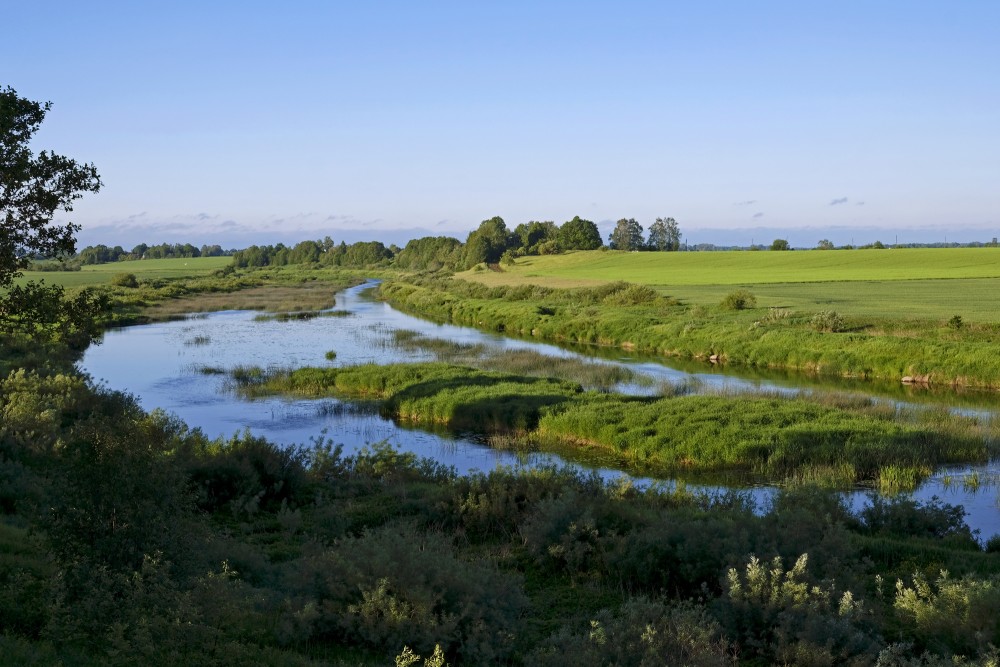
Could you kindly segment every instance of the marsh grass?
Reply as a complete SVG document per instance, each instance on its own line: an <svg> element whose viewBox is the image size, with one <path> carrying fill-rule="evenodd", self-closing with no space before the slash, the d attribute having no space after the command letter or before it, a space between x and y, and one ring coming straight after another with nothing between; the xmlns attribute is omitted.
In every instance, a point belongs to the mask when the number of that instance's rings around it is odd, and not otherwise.
<svg viewBox="0 0 1000 667"><path fill-rule="evenodd" d="M209 336L200 335L184 341L184 346L202 346L210 344L211 340Z"/></svg>
<svg viewBox="0 0 1000 667"><path fill-rule="evenodd" d="M268 371L253 367L232 369L231 376L240 392L248 396L255 396L280 393L312 397L331 396L348 399L379 400L386 416L408 423L444 426L456 430L470 430L481 433L530 430L536 426L543 408L563 402L583 390L578 384L547 378L526 377L474 369L435 362L436 363L382 365L368 364L343 368L304 368L291 371L276 369Z"/></svg>
<svg viewBox="0 0 1000 667"><path fill-rule="evenodd" d="M556 378L578 383L587 389L609 391L625 384L648 387L654 384L650 378L621 365L588 361L577 357L559 357L545 354L529 349L496 349L482 344L464 343L426 336L412 330L395 330L392 335L393 343L400 349L430 353L439 361L468 366L483 370L534 377Z"/></svg>
<svg viewBox="0 0 1000 667"><path fill-rule="evenodd" d="M485 439L486 442L491 448L503 451L508 451L520 453L530 453L538 450L538 444L534 440L529 433L515 431L509 432L505 431L488 434Z"/></svg>
<svg viewBox="0 0 1000 667"><path fill-rule="evenodd" d="M353 316L352 311L340 310L302 310L304 311L285 312L281 312L273 314L262 314L254 317L254 322L283 322L306 321L318 318L340 318Z"/></svg>
<svg viewBox="0 0 1000 667"><path fill-rule="evenodd" d="M653 474L742 472L767 481L840 487L867 483L889 492L914 488L939 464L986 461L993 451L989 445L993 425L971 418L934 411L904 410L876 401L845 395L816 396L736 395L683 395L647 397L584 391L578 383L485 370L437 362L411 364L366 365L343 368L305 368L292 371L237 368L230 373L242 393L251 396L276 393L315 397L332 396L347 400L378 401L384 416L422 427L444 427L498 437L491 445L519 450L537 447L600 465L619 465L636 474Z"/></svg>

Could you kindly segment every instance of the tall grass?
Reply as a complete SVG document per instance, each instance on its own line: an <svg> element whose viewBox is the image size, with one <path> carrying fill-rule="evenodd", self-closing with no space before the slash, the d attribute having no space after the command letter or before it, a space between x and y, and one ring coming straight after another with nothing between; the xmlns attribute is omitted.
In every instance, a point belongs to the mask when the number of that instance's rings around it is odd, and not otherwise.
<svg viewBox="0 0 1000 667"><path fill-rule="evenodd" d="M400 309L432 319L553 341L618 347L658 355L706 361L712 358L727 364L758 368L797 370L812 374L899 382L905 376L924 376L932 386L955 386L1000 389L1000 357L994 353L1000 337L996 327L983 325L955 330L940 322L911 322L842 316L835 331L813 325L814 312L800 311L776 318L765 308L734 310L687 306L661 295L636 303L620 297L632 288L626 283L611 283L595 287L562 290L533 285L491 287L466 281L425 277L385 282L380 289L381 296Z"/></svg>
<svg viewBox="0 0 1000 667"><path fill-rule="evenodd" d="M627 383L643 386L652 386L652 380L624 366L614 364L594 362L576 357L558 357L527 349L495 349L482 344L463 343L426 336L410 330L395 330L393 334L393 341L400 348L413 351L418 350L433 354L438 361L470 366L479 369L535 377L559 378L581 384L584 388L608 391Z"/></svg>
<svg viewBox="0 0 1000 667"><path fill-rule="evenodd" d="M937 411L900 410L885 404L847 396L687 395L639 397L582 390L577 383L476 369L438 362L381 366L372 364L342 368L307 368L290 371L236 369L232 375L246 394L281 393L315 397L334 396L344 399L379 400L384 415L413 424L474 431L485 435L518 433L518 440L497 440L506 447L540 447L590 460L600 456L639 474L742 471L763 480L845 486L863 482L889 490L912 488L940 464L984 461L995 452L992 423Z"/></svg>
<svg viewBox="0 0 1000 667"><path fill-rule="evenodd" d="M306 321L318 318L336 318L349 317L353 315L352 311L340 310L326 310L322 311L309 310L305 311L282 312L273 314L262 314L254 317L254 322L269 322L273 321L278 322Z"/></svg>

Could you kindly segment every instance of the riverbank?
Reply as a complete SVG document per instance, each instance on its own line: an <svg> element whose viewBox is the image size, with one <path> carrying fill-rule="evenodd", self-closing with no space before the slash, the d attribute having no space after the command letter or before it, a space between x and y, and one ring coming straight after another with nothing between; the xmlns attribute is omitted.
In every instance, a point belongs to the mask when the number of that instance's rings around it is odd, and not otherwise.
<svg viewBox="0 0 1000 667"><path fill-rule="evenodd" d="M423 276L390 278L380 286L379 296L399 309L433 319L550 341L618 347L662 356L742 367L792 370L815 375L901 382L905 379L929 385L1000 390L1000 358L994 353L1000 338L995 326L892 321L870 322L843 317L836 312L798 313L785 308L756 308L751 295L710 307L685 305L646 286L614 283L588 288L556 289L530 284L494 287L452 278Z"/></svg>

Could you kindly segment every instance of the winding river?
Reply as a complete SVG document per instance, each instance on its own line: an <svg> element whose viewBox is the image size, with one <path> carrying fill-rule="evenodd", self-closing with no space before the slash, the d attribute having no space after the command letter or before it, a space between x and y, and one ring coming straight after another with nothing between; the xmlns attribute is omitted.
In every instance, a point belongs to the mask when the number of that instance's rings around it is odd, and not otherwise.
<svg viewBox="0 0 1000 667"><path fill-rule="evenodd" d="M461 473L490 470L500 465L525 466L562 463L558 456L541 453L519 454L491 449L476 439L407 429L370 412L333 399L309 400L274 397L246 400L229 391L225 376L203 374L203 367L230 368L240 365L290 367L433 360L429 353L399 349L393 342L393 331L410 330L431 337L501 349L529 348L548 355L585 357L597 362L624 364L659 381L692 382L711 389L792 391L833 389L872 393L885 400L941 403L957 410L994 414L995 396L940 394L907 395L900 388L828 383L787 375L738 375L721 368L712 373L701 366L678 366L608 350L567 349L446 324L436 324L407 315L369 297L370 282L338 293L336 308L349 311L349 316L287 321L258 321L256 311L224 311L168 322L128 327L106 332L102 344L89 347L80 365L84 371L110 388L134 394L146 410L163 409L211 437L229 437L246 429L280 444L305 444L321 437L344 445L345 454L385 439L401 449L453 466ZM936 495L948 503L964 505L968 522L985 539L1000 532L1000 498L995 481L1000 478L1000 461L989 465L941 469L911 495L924 501ZM769 486L748 490L762 503L775 491ZM859 491L848 494L853 505L864 504L867 493ZM600 468L599 473L607 479L622 475L619 471ZM712 491L720 488L691 483L688 489ZM337 353L334 362L324 358L330 349Z"/></svg>

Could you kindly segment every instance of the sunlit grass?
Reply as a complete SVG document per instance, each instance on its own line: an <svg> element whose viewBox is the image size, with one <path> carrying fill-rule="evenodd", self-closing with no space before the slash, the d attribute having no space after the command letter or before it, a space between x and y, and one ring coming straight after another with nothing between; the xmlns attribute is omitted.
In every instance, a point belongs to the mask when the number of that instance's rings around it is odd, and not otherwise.
<svg viewBox="0 0 1000 667"><path fill-rule="evenodd" d="M767 481L840 487L866 482L888 493L913 488L931 474L933 466L961 462L981 462L996 454L989 444L995 441L991 423L938 411L904 410L873 401L848 396L698 395L643 397L584 391L575 383L432 362L381 366L372 364L342 368L306 368L289 371L239 367L230 372L242 392L251 396L275 394L381 401L383 415L411 424L474 431L495 439L490 444L518 451L545 449L590 461L601 459L639 474L704 473L742 471Z"/></svg>

